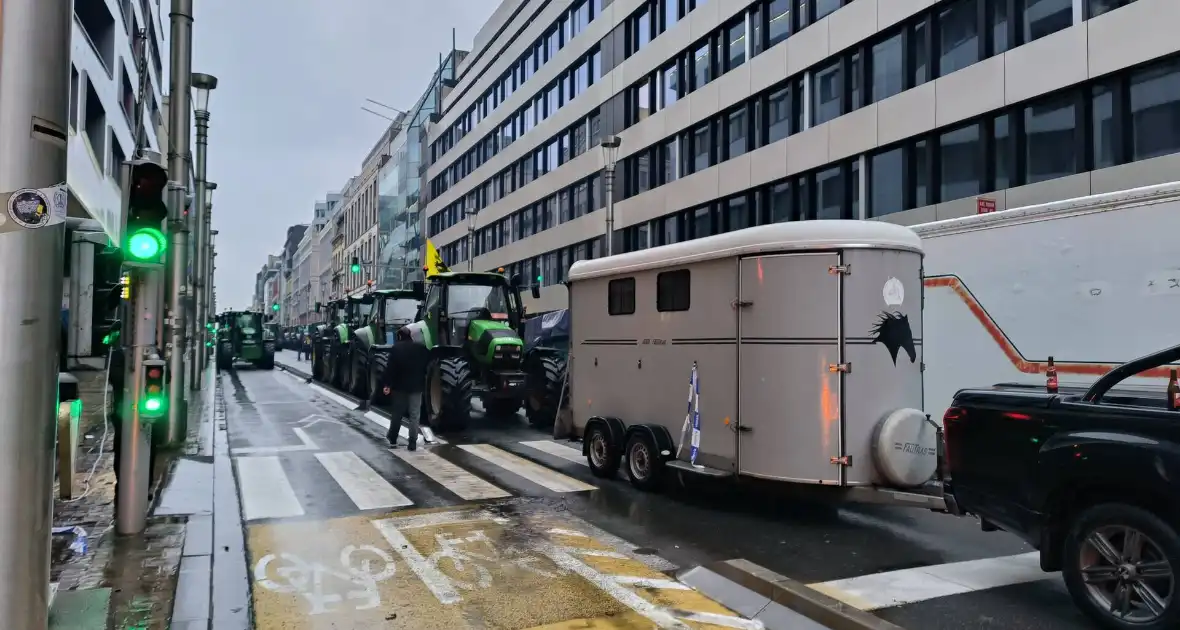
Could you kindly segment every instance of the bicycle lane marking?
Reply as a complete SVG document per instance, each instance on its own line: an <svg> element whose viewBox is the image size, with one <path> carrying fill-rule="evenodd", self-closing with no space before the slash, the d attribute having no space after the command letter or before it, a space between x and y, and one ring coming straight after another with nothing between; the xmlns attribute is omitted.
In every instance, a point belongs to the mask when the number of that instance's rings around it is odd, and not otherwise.
<svg viewBox="0 0 1180 630"><path fill-rule="evenodd" d="M514 513L509 505L501 514L476 507L405 511L386 517L357 516L331 521L309 521L250 526L250 545L255 564L255 611L258 630L335 627L454 628L502 627L560 629L592 626L600 629L648 627L683 629L723 628L758 629L762 624L744 619L663 572L672 565L653 556L636 557L628 544L568 514ZM292 547L275 549L275 543Z"/></svg>

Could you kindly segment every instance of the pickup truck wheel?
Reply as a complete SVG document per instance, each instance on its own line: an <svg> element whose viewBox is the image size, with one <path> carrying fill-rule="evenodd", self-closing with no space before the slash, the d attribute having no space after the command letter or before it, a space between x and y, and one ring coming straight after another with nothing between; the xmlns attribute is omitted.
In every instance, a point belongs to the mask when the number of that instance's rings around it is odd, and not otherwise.
<svg viewBox="0 0 1180 630"><path fill-rule="evenodd" d="M1109 503L1090 507L1075 517L1064 544L1063 575L1068 589L1076 605L1104 628L1115 630L1164 630L1180 626L1180 594L1177 590L1176 571L1180 569L1180 537L1173 527L1149 511L1126 504Z"/></svg>

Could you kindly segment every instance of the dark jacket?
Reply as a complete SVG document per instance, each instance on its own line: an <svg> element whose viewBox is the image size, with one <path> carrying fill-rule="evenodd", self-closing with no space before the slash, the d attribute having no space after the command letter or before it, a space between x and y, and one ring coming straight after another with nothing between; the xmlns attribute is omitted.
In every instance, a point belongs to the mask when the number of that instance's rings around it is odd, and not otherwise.
<svg viewBox="0 0 1180 630"><path fill-rule="evenodd" d="M391 390L396 392L413 393L423 393L426 377L426 372L430 356L429 350L422 344L406 340L399 340L392 346L389 364Z"/></svg>

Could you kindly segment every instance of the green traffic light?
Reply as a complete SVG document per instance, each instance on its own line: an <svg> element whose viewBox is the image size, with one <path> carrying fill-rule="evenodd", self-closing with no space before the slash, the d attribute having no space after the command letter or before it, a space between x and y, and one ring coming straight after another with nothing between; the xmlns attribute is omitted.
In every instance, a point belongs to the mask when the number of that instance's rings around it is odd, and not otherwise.
<svg viewBox="0 0 1180 630"><path fill-rule="evenodd" d="M538 275L536 278L536 282L539 284L542 284L543 282L543 277L542 275Z"/></svg>
<svg viewBox="0 0 1180 630"><path fill-rule="evenodd" d="M361 269L359 265L352 265L351 268L351 273L356 274L360 273Z"/></svg>
<svg viewBox="0 0 1180 630"><path fill-rule="evenodd" d="M133 258L140 260L149 260L157 257L164 251L166 241L164 235L158 230L151 228L142 228L129 236L127 247L129 255Z"/></svg>
<svg viewBox="0 0 1180 630"><path fill-rule="evenodd" d="M143 404L144 410L149 412L160 411L163 406L163 400L155 397L150 397L145 399Z"/></svg>
<svg viewBox="0 0 1180 630"><path fill-rule="evenodd" d="M276 303L272 305L272 310L276 312L280 310L280 305L277 303Z"/></svg>

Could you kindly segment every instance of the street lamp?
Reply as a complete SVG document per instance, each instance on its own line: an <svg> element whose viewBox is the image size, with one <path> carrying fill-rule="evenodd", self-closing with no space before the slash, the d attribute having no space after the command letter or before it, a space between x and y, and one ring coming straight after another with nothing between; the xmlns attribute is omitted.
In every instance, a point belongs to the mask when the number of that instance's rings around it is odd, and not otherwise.
<svg viewBox="0 0 1180 630"><path fill-rule="evenodd" d="M615 171L615 167L621 142L619 136L609 135L602 139L601 146L604 160L605 190L607 201L607 209L605 225L605 240L606 256L613 255L614 208L613 191Z"/></svg>
<svg viewBox="0 0 1180 630"><path fill-rule="evenodd" d="M201 306L203 321L207 322L213 319L215 309L213 305L215 290L212 257L214 253L214 248L212 237L216 232L211 229L212 193L217 190L218 186L217 182L205 182L205 223L204 227L205 233L210 235L205 252L205 267L202 271L205 283L205 300ZM202 361L207 362L210 356L203 356Z"/></svg>
<svg viewBox="0 0 1180 630"><path fill-rule="evenodd" d="M210 117L208 109L210 93L217 87L218 79L210 74L192 73L191 78L192 96L195 113L196 131L195 175L196 183L196 193L194 201L196 208L195 216L191 217L195 234L196 263L193 268L195 314L190 319L193 332L203 329L206 317L208 265L208 226L209 222L208 201L208 186L206 181L206 162L208 126ZM209 355L204 344L198 344L192 355L193 367L190 371L191 389L195 391L201 388L204 367L207 363Z"/></svg>

